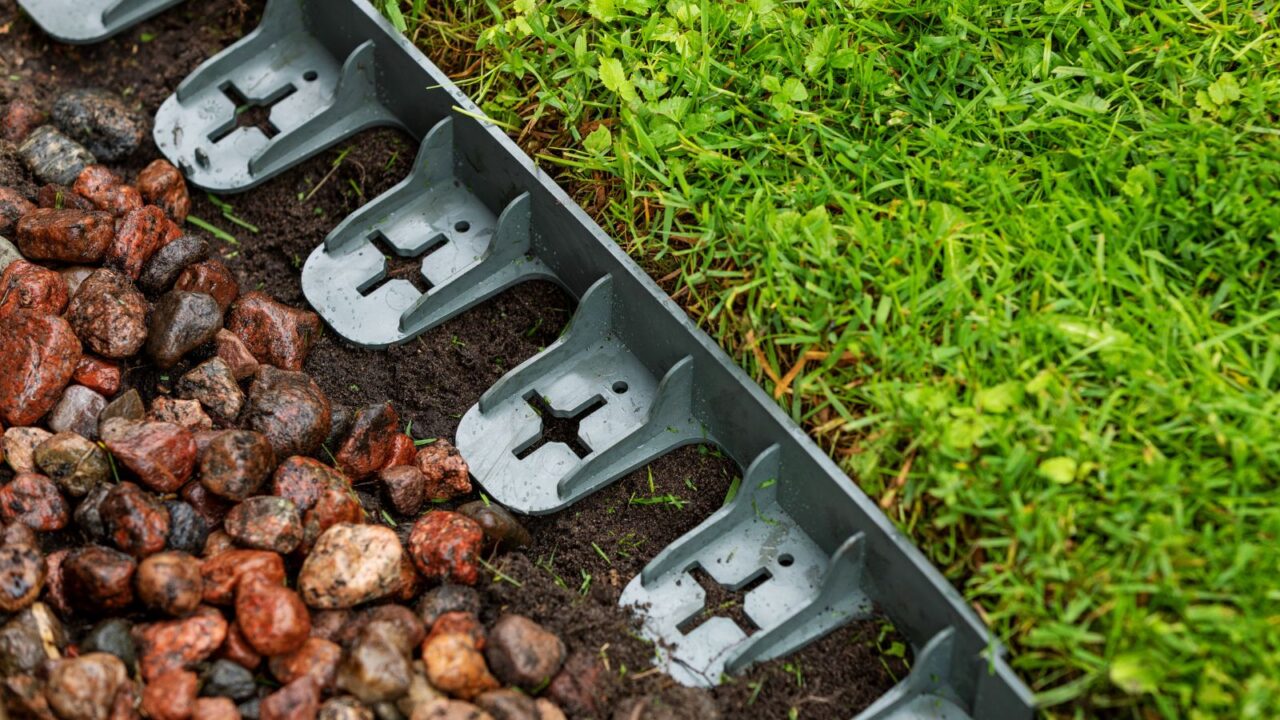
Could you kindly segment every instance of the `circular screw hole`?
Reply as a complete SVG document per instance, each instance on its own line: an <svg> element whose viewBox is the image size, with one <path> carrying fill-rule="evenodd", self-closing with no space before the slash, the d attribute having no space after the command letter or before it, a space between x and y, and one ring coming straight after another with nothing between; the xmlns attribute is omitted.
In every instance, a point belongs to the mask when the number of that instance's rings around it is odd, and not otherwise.
<svg viewBox="0 0 1280 720"><path fill-rule="evenodd" d="M314 81L318 78L318 73L313 70L308 70L303 75L304 80L309 81L307 82Z"/></svg>
<svg viewBox="0 0 1280 720"><path fill-rule="evenodd" d="M629 387L627 383L623 381L616 381L612 386L612 390L616 393L621 394L626 392Z"/></svg>
<svg viewBox="0 0 1280 720"><path fill-rule="evenodd" d="M792 555L784 553L778 557L778 562L780 566L785 567L789 567L794 564L794 559Z"/></svg>
<svg viewBox="0 0 1280 720"><path fill-rule="evenodd" d="M471 227L468 221L463 220L456 223L454 227L456 232L467 232Z"/></svg>

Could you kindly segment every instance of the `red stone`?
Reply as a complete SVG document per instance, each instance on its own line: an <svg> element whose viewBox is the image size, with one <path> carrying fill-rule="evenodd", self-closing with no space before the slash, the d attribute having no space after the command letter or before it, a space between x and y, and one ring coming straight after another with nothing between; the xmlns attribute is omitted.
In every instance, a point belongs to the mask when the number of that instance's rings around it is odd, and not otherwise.
<svg viewBox="0 0 1280 720"><path fill-rule="evenodd" d="M24 309L46 315L60 315L67 305L69 298L67 285L59 273L20 259L12 262L0 275L0 320L20 309Z"/></svg>
<svg viewBox="0 0 1280 720"><path fill-rule="evenodd" d="M185 182L180 171L166 160L158 159L146 166L138 175L136 183L139 190L148 203L161 207L168 216L180 224L185 220L190 210L191 203Z"/></svg>
<svg viewBox="0 0 1280 720"><path fill-rule="evenodd" d="M202 697L196 699L192 709L191 720L241 720L241 715L233 700L225 697Z"/></svg>
<svg viewBox="0 0 1280 720"><path fill-rule="evenodd" d="M119 390L122 378L122 372L119 365L103 359L89 355L84 355L77 365L72 380L76 383L89 388L108 398L114 396Z"/></svg>
<svg viewBox="0 0 1280 720"><path fill-rule="evenodd" d="M116 268L134 280L140 276L143 268L154 253L162 244L162 239L166 219L162 210L155 206L149 205L131 211L123 217L117 229L115 238L107 251L104 259L107 265Z"/></svg>
<svg viewBox="0 0 1280 720"><path fill-rule="evenodd" d="M143 689L141 707L143 714L151 720L190 720L195 706L198 684L198 678L194 672L182 670L171 670L149 681Z"/></svg>
<svg viewBox="0 0 1280 720"><path fill-rule="evenodd" d="M248 391L248 401L241 418L241 426L263 433L271 443L277 458L295 455L309 455L317 451L328 434L331 420L331 405L320 387L305 373L279 370L271 366L262 366Z"/></svg>
<svg viewBox="0 0 1280 720"><path fill-rule="evenodd" d="M89 200L96 209L108 212L117 217L123 216L143 206L142 197L136 188L122 183L121 179L105 166L99 165L89 165L82 170L72 188L75 193Z"/></svg>
<svg viewBox="0 0 1280 720"><path fill-rule="evenodd" d="M20 522L34 530L44 532L59 530L66 526L70 515L69 508L54 482L47 477L33 473L21 473L0 489L0 519L7 523Z"/></svg>
<svg viewBox="0 0 1280 720"><path fill-rule="evenodd" d="M7 187L0 187L0 235L7 235L11 234L20 218L35 209L35 205L15 189Z"/></svg>
<svg viewBox="0 0 1280 720"><path fill-rule="evenodd" d="M272 481L272 495L292 500L299 511L304 512L311 509L325 492L332 489L344 493L350 492L350 481L339 471L314 459L296 455L288 458L275 470Z"/></svg>
<svg viewBox="0 0 1280 720"><path fill-rule="evenodd" d="M404 433L398 433L392 437L392 448L389 457L379 470L397 466L414 465L417 451L415 440L410 436Z"/></svg>
<svg viewBox="0 0 1280 720"><path fill-rule="evenodd" d="M112 487L102 502L99 511L112 542L122 551L139 558L164 550L170 529L170 517L167 508L153 495L131 482L122 482Z"/></svg>
<svg viewBox="0 0 1280 720"><path fill-rule="evenodd" d="M173 289L206 294L212 297L224 312L235 300L239 294L239 285L231 271L218 259L208 259L191 265L184 269L175 282Z"/></svg>
<svg viewBox="0 0 1280 720"><path fill-rule="evenodd" d="M302 516L303 538L300 548L308 553L323 532L338 523L362 523L364 519L363 510L359 502L350 490L342 490L331 488L321 493L314 505Z"/></svg>
<svg viewBox="0 0 1280 720"><path fill-rule="evenodd" d="M401 515L412 516L417 514L425 500L425 478L417 467L409 465L397 465L383 469L378 475L395 510Z"/></svg>
<svg viewBox="0 0 1280 720"><path fill-rule="evenodd" d="M147 321L148 303L143 295L125 275L110 269L103 268L95 271L82 282L67 308L66 318L84 344L89 350L109 358L122 359L138 353L147 339Z"/></svg>
<svg viewBox="0 0 1280 720"><path fill-rule="evenodd" d="M46 579L42 599L56 610L63 617L68 617L71 611L71 607L66 588L65 575L63 564L71 551L67 548L48 554L45 559L46 567Z"/></svg>
<svg viewBox="0 0 1280 720"><path fill-rule="evenodd" d="M240 338L248 349L259 362L287 370L301 370L311 346L320 335L322 322L316 313L290 307L275 301L263 293L252 291L242 296L232 305L226 328Z"/></svg>
<svg viewBox="0 0 1280 720"><path fill-rule="evenodd" d="M257 574L249 574L241 577L236 586L235 608L237 621L250 645L258 652L268 657L293 652L300 648L310 635L310 619L309 612L298 594L294 591Z"/></svg>
<svg viewBox="0 0 1280 720"><path fill-rule="evenodd" d="M54 260L72 263L97 263L103 259L114 238L114 220L110 213L72 209L56 209L39 208L27 214L18 222L16 242L20 250L27 258L41 260Z"/></svg>
<svg viewBox="0 0 1280 720"><path fill-rule="evenodd" d="M69 209L87 211L97 210L92 202L76 193L66 186L51 184L43 185L38 191L36 199L36 207L57 210Z"/></svg>
<svg viewBox="0 0 1280 720"><path fill-rule="evenodd" d="M384 467L397 449L396 437L400 419L390 402L367 406L357 411L352 427L345 441L335 456L337 467L354 480L362 480L372 475Z"/></svg>
<svg viewBox="0 0 1280 720"><path fill-rule="evenodd" d="M231 369L233 375L238 382L252 377L258 371L259 363L244 345L238 336L222 328L215 337L216 355L224 361Z"/></svg>
<svg viewBox="0 0 1280 720"><path fill-rule="evenodd" d="M133 599L132 581L136 571L136 562L128 555L100 545L89 545L72 550L63 562L62 569L70 604L87 612L96 614L105 611L116 611L127 607Z"/></svg>
<svg viewBox="0 0 1280 720"><path fill-rule="evenodd" d="M150 682L169 671L180 669L188 669L211 656L224 642L227 632L227 622L219 611L207 606L201 606L190 617L135 626L134 637L138 645L139 666L143 680Z"/></svg>
<svg viewBox="0 0 1280 720"><path fill-rule="evenodd" d="M228 628L226 640L219 652L219 656L250 670L256 670L262 662L262 656L250 645L236 622L232 622Z"/></svg>
<svg viewBox="0 0 1280 720"><path fill-rule="evenodd" d="M302 541L303 534L301 517L295 505L289 499L272 496L256 496L247 499L233 507L224 520L224 530L233 537L239 545L250 548L273 551L286 554L293 551Z"/></svg>
<svg viewBox="0 0 1280 720"><path fill-rule="evenodd" d="M319 708L320 690L310 677L302 677L286 685L263 699L260 704L259 716L260 720L315 720Z"/></svg>
<svg viewBox="0 0 1280 720"><path fill-rule="evenodd" d="M18 145L35 129L47 121L47 114L38 108L35 104L23 99L15 99L9 102L3 118L0 122L0 136L5 140Z"/></svg>
<svg viewBox="0 0 1280 720"><path fill-rule="evenodd" d="M316 637L309 637L297 651L273 657L269 661L269 667L273 676L282 683L290 683L301 677L311 677L323 691L333 688L338 663L342 654L342 648L336 643Z"/></svg>
<svg viewBox="0 0 1280 720"><path fill-rule="evenodd" d="M400 579L396 589L392 595L393 599L405 602L410 601L417 597L422 588L422 580L411 557L405 552L401 557Z"/></svg>
<svg viewBox="0 0 1280 720"><path fill-rule="evenodd" d="M113 419L103 424L101 431L103 441L114 457L137 476L143 484L158 492L173 492L179 489L191 475L196 462L196 446L192 434L180 426L163 422L147 422Z"/></svg>
<svg viewBox="0 0 1280 720"><path fill-rule="evenodd" d="M192 433L212 430L214 426L213 421L205 411L202 405L196 400L179 399L167 396L158 396L153 401L147 416L150 420L174 425Z"/></svg>
<svg viewBox="0 0 1280 720"><path fill-rule="evenodd" d="M424 476L426 481L425 492L427 499L448 499L470 493L472 489L468 465L459 452L451 443L442 438L419 449L415 463Z"/></svg>
<svg viewBox="0 0 1280 720"><path fill-rule="evenodd" d="M140 694L134 681L128 680L117 691L108 720L137 720L141 717L138 712L138 707L140 703Z"/></svg>
<svg viewBox="0 0 1280 720"><path fill-rule="evenodd" d="M413 526L408 541L408 550L419 572L428 579L474 586L479 576L478 558L483 544L484 534L479 524L467 517L450 511L437 510L426 513Z"/></svg>
<svg viewBox="0 0 1280 720"><path fill-rule="evenodd" d="M33 425L57 403L70 380L82 354L81 346L70 325L63 318L22 310L0 319L0 398L0 418L15 426Z"/></svg>
<svg viewBox="0 0 1280 720"><path fill-rule="evenodd" d="M179 493L182 499L192 506L201 517L207 522L210 527L218 527L231 507L231 503L224 499L210 492L197 480L193 480L182 487Z"/></svg>
<svg viewBox="0 0 1280 720"><path fill-rule="evenodd" d="M203 578L204 601L211 604L224 605L233 603L235 589L240 579L247 576L259 576L275 584L283 585L285 578L285 570L282 557L277 553L261 550L231 549L206 558L202 563L201 573Z"/></svg>

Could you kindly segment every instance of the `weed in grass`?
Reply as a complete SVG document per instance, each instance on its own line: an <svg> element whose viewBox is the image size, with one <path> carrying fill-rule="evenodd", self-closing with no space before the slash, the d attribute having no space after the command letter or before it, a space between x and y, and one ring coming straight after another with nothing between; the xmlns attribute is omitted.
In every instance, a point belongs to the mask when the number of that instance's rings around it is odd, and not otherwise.
<svg viewBox="0 0 1280 720"><path fill-rule="evenodd" d="M1274 579L1280 575L1276 482L1280 468L1280 135L1275 116L1280 103L1280 6L1270 3L889 0L701 3L643 0L458 3L399 3L407 35L455 74L484 110L565 182L576 198L646 267L662 269L663 285L820 443L953 580L1014 651L1014 665L1054 716L1280 717L1280 628Z"/></svg>

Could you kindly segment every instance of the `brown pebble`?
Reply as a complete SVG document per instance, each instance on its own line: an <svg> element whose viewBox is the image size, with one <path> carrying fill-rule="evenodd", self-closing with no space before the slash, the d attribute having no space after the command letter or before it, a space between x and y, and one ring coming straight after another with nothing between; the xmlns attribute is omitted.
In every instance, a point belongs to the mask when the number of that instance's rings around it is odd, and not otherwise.
<svg viewBox="0 0 1280 720"><path fill-rule="evenodd" d="M36 205L40 208L59 210L68 209L87 211L93 211L97 209L91 201L72 191L70 187L58 184L45 184L37 191Z"/></svg>
<svg viewBox="0 0 1280 720"><path fill-rule="evenodd" d="M102 502L99 511L109 537L118 549L135 557L141 558L163 550L166 544L170 528L169 512L155 496L131 482L122 482L112 487Z"/></svg>
<svg viewBox="0 0 1280 720"><path fill-rule="evenodd" d="M146 166L137 176L136 184L143 198L149 203L161 207L168 216L178 223L185 221L191 205L187 187L180 171L165 159L157 159Z"/></svg>
<svg viewBox="0 0 1280 720"><path fill-rule="evenodd" d="M299 678L309 676L324 691L332 689L336 675L337 667L342 655L342 648L336 643L316 637L310 637L294 652L272 657L269 662L269 668L273 676L282 683L287 684Z"/></svg>
<svg viewBox="0 0 1280 720"><path fill-rule="evenodd" d="M0 611L12 613L31 605L38 597L44 585L46 574L45 560L35 546L25 545L0 545Z"/></svg>
<svg viewBox="0 0 1280 720"><path fill-rule="evenodd" d="M99 211L37 208L19 220L16 230L16 243L25 257L34 260L52 260L71 263L98 263L102 261L114 238L114 220L110 213Z"/></svg>
<svg viewBox="0 0 1280 720"><path fill-rule="evenodd" d="M285 371L269 366L262 366L250 387L246 407L241 419L242 426L263 433L271 443L277 458L295 455L309 455L317 451L328 433L331 417L329 401L317 384L306 373Z"/></svg>
<svg viewBox="0 0 1280 720"><path fill-rule="evenodd" d="M116 550L98 545L89 545L73 549L62 562L63 579L71 605L91 614L120 610L127 607L133 600L132 582L137 566L132 557Z"/></svg>
<svg viewBox="0 0 1280 720"><path fill-rule="evenodd" d="M154 554L144 559L139 565L135 577L135 583L139 599L147 606L169 615L181 617L191 613L201 604L203 593L203 584L201 563L187 552L169 551Z"/></svg>
<svg viewBox="0 0 1280 720"><path fill-rule="evenodd" d="M295 680L267 696L261 701L259 713L260 720L314 720L319 710L320 692L312 678L305 676Z"/></svg>
<svg viewBox="0 0 1280 720"><path fill-rule="evenodd" d="M500 685L486 667L484 655L477 649L474 637L467 633L437 633L433 631L422 644L422 657L431 685L454 696L469 700L489 690L497 689Z"/></svg>
<svg viewBox="0 0 1280 720"><path fill-rule="evenodd" d="M468 466L458 450L446 440L440 439L423 447L417 452L416 465L426 478L426 496L432 499L447 499L470 493L472 489Z"/></svg>
<svg viewBox="0 0 1280 720"><path fill-rule="evenodd" d="M283 584L285 577L283 558L277 553L261 550L237 549L223 551L208 557L202 563L202 571L205 603L224 605L234 602L235 589L242 576L257 575L275 584Z"/></svg>
<svg viewBox="0 0 1280 720"><path fill-rule="evenodd" d="M250 670L256 670L262 662L262 656L250 645L236 622L232 622L228 628L226 638L219 652L220 657L236 663Z"/></svg>
<svg viewBox="0 0 1280 720"><path fill-rule="evenodd" d="M61 529L67 525L70 515L69 507L53 481L45 476L33 473L22 473L0 488L0 519L7 523L20 522L39 532L49 532Z"/></svg>
<svg viewBox="0 0 1280 720"><path fill-rule="evenodd" d="M183 670L171 670L149 681L143 689L141 707L143 714L151 720L190 720L193 712L197 694L198 678L194 672Z"/></svg>
<svg viewBox="0 0 1280 720"><path fill-rule="evenodd" d="M143 207L142 196L136 188L126 184L106 166L96 164L85 167L77 178L72 188L75 193L89 200L97 210L107 211L116 217L126 216L131 212Z"/></svg>
<svg viewBox="0 0 1280 720"><path fill-rule="evenodd" d="M295 505L289 499L272 496L255 496L247 499L232 508L224 520L224 530L235 539L239 545L250 548L288 554L298 547L302 540L303 534L301 518Z"/></svg>
<svg viewBox="0 0 1280 720"><path fill-rule="evenodd" d="M122 377L122 372L119 364L100 358L89 355L84 355L77 365L72 378L73 382L87 387L106 397L113 397L120 389Z"/></svg>
<svg viewBox="0 0 1280 720"><path fill-rule="evenodd" d="M412 516L417 514L425 501L425 476L416 467L408 465L387 467L379 473L379 477L395 510L402 515Z"/></svg>
<svg viewBox="0 0 1280 720"><path fill-rule="evenodd" d="M213 421L205 411L199 401L173 398L166 396L158 396L153 401L147 417L151 420L173 424L193 433L213 429Z"/></svg>
<svg viewBox="0 0 1280 720"><path fill-rule="evenodd" d="M558 672L564 660L566 651L563 640L523 615L508 614L500 617L490 630L485 655L492 672L504 683L529 689L545 686Z"/></svg>
<svg viewBox="0 0 1280 720"><path fill-rule="evenodd" d="M127 682L127 670L123 662L112 654L96 652L54 662L49 673L46 694L50 706L61 720L108 720L112 710L114 698L122 685Z"/></svg>
<svg viewBox="0 0 1280 720"><path fill-rule="evenodd" d="M210 492L225 499L238 501L243 500L258 492L275 465L276 457L268 438L261 433L243 430L228 430L215 437L201 456L201 483Z"/></svg>
<svg viewBox="0 0 1280 720"><path fill-rule="evenodd" d="M385 466L393 451L400 421L398 414L389 401L366 406L357 411L351 430L343 444L335 455L336 466L354 480L361 480L372 475Z"/></svg>
<svg viewBox="0 0 1280 720"><path fill-rule="evenodd" d="M259 363L235 334L224 329L219 331L215 337L215 350L216 356L222 359L231 370L233 375L237 381L245 380L254 376L258 371Z"/></svg>
<svg viewBox="0 0 1280 720"><path fill-rule="evenodd" d="M294 371L301 370L312 345L319 336L322 327L320 319L316 313L291 307L277 302L262 292L252 291L241 296L231 307L227 322L227 329L239 337L250 352L259 362Z"/></svg>
<svg viewBox="0 0 1280 720"><path fill-rule="evenodd" d="M191 720L240 720L241 715L236 705L231 699L223 697L204 697L196 699L192 711Z"/></svg>
<svg viewBox="0 0 1280 720"><path fill-rule="evenodd" d="M44 124L47 120L47 114L32 102L22 99L15 99L10 101L6 108L3 118L0 122L0 137L9 142L20 145L34 129Z"/></svg>
<svg viewBox="0 0 1280 720"><path fill-rule="evenodd" d="M162 210L152 204L129 211L124 215L116 230L116 236L104 255L104 262L109 266L118 270L135 282L140 276L143 269L152 256L164 243L164 234L167 229L166 219Z"/></svg>
<svg viewBox="0 0 1280 720"><path fill-rule="evenodd" d="M239 414L244 402L244 396L229 365L219 357L215 357L202 363L183 375L178 381L175 387L176 394L181 398L198 401L216 421L224 425L232 423Z"/></svg>
<svg viewBox="0 0 1280 720"><path fill-rule="evenodd" d="M96 271L83 281L68 307L66 318L88 350L108 358L121 359L133 356L142 348L147 338L147 322L148 304L145 298L125 275L110 269L103 268Z"/></svg>

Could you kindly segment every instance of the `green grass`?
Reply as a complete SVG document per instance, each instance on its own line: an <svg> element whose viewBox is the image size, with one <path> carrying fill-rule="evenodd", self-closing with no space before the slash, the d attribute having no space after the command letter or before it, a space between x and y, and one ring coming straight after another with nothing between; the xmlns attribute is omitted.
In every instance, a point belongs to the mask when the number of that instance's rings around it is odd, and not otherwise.
<svg viewBox="0 0 1280 720"><path fill-rule="evenodd" d="M1280 188L1280 7L1275 2L894 0L493 2L411 2L397 7L409 35L568 186L617 238L821 443L954 580L1016 653L1014 662L1053 716L1274 718L1280 713Z"/></svg>

